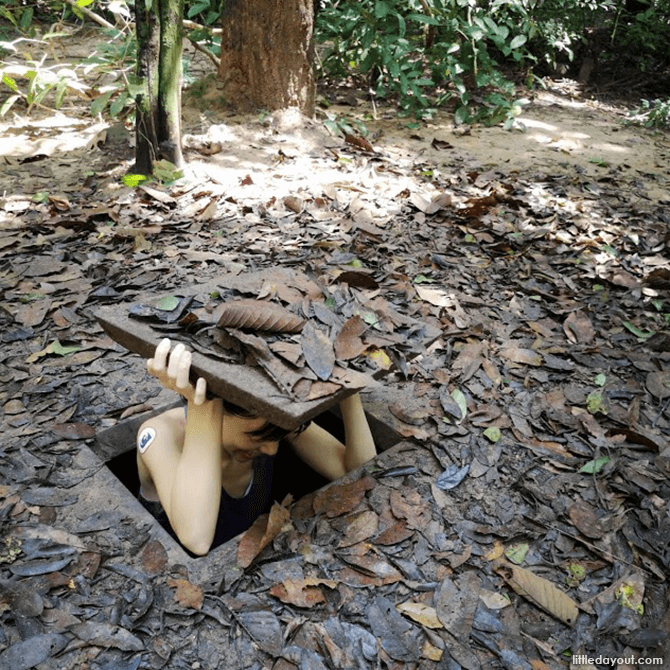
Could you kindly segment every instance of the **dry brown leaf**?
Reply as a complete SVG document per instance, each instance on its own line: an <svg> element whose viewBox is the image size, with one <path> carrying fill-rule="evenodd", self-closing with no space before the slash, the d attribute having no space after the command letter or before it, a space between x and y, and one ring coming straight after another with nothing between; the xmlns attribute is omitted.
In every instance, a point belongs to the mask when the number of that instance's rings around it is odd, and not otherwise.
<svg viewBox="0 0 670 670"><path fill-rule="evenodd" d="M94 428L86 424L80 423L60 423L51 426L51 431L55 434L65 439L75 440L76 439L89 439L95 436L96 432Z"/></svg>
<svg viewBox="0 0 670 670"><path fill-rule="evenodd" d="M587 537L595 539L600 539L604 535L605 531L602 519L597 516L592 506L582 500L578 500L569 508L568 513L570 519L572 523L581 533Z"/></svg>
<svg viewBox="0 0 670 670"><path fill-rule="evenodd" d="M553 616L569 625L573 625L577 618L579 611L577 603L564 592L557 588L552 582L537 575L530 571L503 560L495 560L494 565L514 591L533 602Z"/></svg>
<svg viewBox="0 0 670 670"><path fill-rule="evenodd" d="M563 324L564 331L567 337L572 343L587 344L593 341L595 337L595 330L590 320L586 314L580 310L570 314L565 320Z"/></svg>
<svg viewBox="0 0 670 670"><path fill-rule="evenodd" d="M321 381L328 381L333 369L335 362L335 354L333 346L328 337L324 332L318 329L309 321L303 329L300 341L305 359L309 367L317 376Z"/></svg>
<svg viewBox="0 0 670 670"><path fill-rule="evenodd" d="M347 522L344 536L338 545L340 548L350 546L367 539L376 534L379 524L379 519L377 514L371 510L367 510L343 519Z"/></svg>
<svg viewBox="0 0 670 670"><path fill-rule="evenodd" d="M31 302L21 306L15 316L15 321L20 324L27 327L37 326L41 324L52 305L52 301L47 298Z"/></svg>
<svg viewBox="0 0 670 670"><path fill-rule="evenodd" d="M369 141L362 137L357 135L346 133L344 136L345 141L352 146L360 150L368 152L374 152L373 147Z"/></svg>
<svg viewBox="0 0 670 670"><path fill-rule="evenodd" d="M420 404L411 401L407 399L403 402L396 402L389 404L389 411L398 419L404 423L412 425L420 425L425 423L426 419L434 413L434 409L424 402Z"/></svg>
<svg viewBox="0 0 670 670"><path fill-rule="evenodd" d="M412 528L418 529L425 528L431 519L430 507L427 501L423 498L419 492L408 487L404 487L400 490L393 490L390 495L389 500L390 507L394 515L400 519L406 519L408 525Z"/></svg>
<svg viewBox="0 0 670 670"><path fill-rule="evenodd" d="M503 350L499 353L502 357L513 362L534 366L541 366L543 363L543 357L537 352L531 349L528 349L516 347L511 347Z"/></svg>
<svg viewBox="0 0 670 670"><path fill-rule="evenodd" d="M291 501L290 496L281 503L274 502L269 514L265 514L259 517L254 523L244 534L239 542L237 555L238 565L243 568L248 567L259 553L281 532L284 526L290 519L290 513L287 508Z"/></svg>
<svg viewBox="0 0 670 670"><path fill-rule="evenodd" d="M297 372L284 363L276 356L271 352L266 341L260 336L235 329L229 329L230 334L245 345L257 362L280 389L290 396L294 397L294 389L298 383L303 377L301 373Z"/></svg>
<svg viewBox="0 0 670 670"><path fill-rule="evenodd" d="M369 327L360 316L356 315L346 321L335 339L334 346L336 357L341 360L349 360L355 358L365 351L367 345L363 343L361 337Z"/></svg>
<svg viewBox="0 0 670 670"><path fill-rule="evenodd" d="M505 550L505 546L501 541L496 539L493 547L485 556L486 559L490 561L500 559L504 554Z"/></svg>
<svg viewBox="0 0 670 670"><path fill-rule="evenodd" d="M295 580L287 579L280 583L273 585L270 589L270 593L285 603L294 605L298 607L309 608L320 603L326 602L325 596L319 586L323 585L333 589L337 588L338 583L334 580L315 578L304 578L306 579Z"/></svg>
<svg viewBox="0 0 670 670"><path fill-rule="evenodd" d="M417 192L412 192L409 197L410 202L418 209L425 214L433 214L450 206L452 202L451 195L447 193L442 193L436 194L429 198L430 197Z"/></svg>
<svg viewBox="0 0 670 670"><path fill-rule="evenodd" d="M144 548L141 559L143 569L149 574L153 576L160 574L166 566L168 558L167 552L162 544L157 540L151 540Z"/></svg>
<svg viewBox="0 0 670 670"><path fill-rule="evenodd" d="M217 328L235 328L271 332L286 332L295 333L300 332L305 324L304 319L275 303L258 300L241 300L237 301L224 303L215 310L214 315L217 320Z"/></svg>
<svg viewBox="0 0 670 670"><path fill-rule="evenodd" d="M351 483L343 484L335 484L324 489L318 492L313 501L314 512L317 514L325 512L326 516L330 518L338 516L354 511L362 501L366 491L374 487L375 483L372 478L366 476Z"/></svg>
<svg viewBox="0 0 670 670"><path fill-rule="evenodd" d="M169 586L176 589L174 597L175 601L184 607L199 610L202 606L204 599L204 594L202 588L184 579L178 579L168 578L166 583Z"/></svg>
<svg viewBox="0 0 670 670"><path fill-rule="evenodd" d="M437 615L435 608L419 603L409 601L396 605L396 609L427 628L435 629L444 628Z"/></svg>
<svg viewBox="0 0 670 670"><path fill-rule="evenodd" d="M484 342L477 342L473 343L467 343L460 351L452 365L452 369L461 371L460 377L461 381L468 381L477 371L482 363L482 353L484 346Z"/></svg>
<svg viewBox="0 0 670 670"><path fill-rule="evenodd" d="M660 371L658 372L652 372L648 374L645 383L648 390L656 397L662 400L670 396L670 371Z"/></svg>
<svg viewBox="0 0 670 670"><path fill-rule="evenodd" d="M269 349L295 366L300 366L305 363L302 360L302 349L299 344L295 343L278 341L269 344Z"/></svg>

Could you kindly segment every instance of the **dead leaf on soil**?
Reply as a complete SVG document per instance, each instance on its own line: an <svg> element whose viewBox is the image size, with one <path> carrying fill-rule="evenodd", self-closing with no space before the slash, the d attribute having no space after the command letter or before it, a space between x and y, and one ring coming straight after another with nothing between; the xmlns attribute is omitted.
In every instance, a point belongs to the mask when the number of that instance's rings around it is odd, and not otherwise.
<svg viewBox="0 0 670 670"><path fill-rule="evenodd" d="M557 588L552 582L537 575L530 571L503 560L494 560L494 567L517 593L533 602L553 616L569 625L574 625L579 612L577 603L564 592Z"/></svg>
<svg viewBox="0 0 670 670"><path fill-rule="evenodd" d="M343 519L346 525L344 534L338 546L341 548L353 545L374 536L378 529L379 522L378 515L373 510L366 510Z"/></svg>
<svg viewBox="0 0 670 670"><path fill-rule="evenodd" d="M76 624L68 629L77 637L91 644L102 647L113 647L125 651L140 651L144 650L144 645L140 639L124 628L109 623L88 621L88 622Z"/></svg>
<svg viewBox="0 0 670 670"><path fill-rule="evenodd" d="M261 300L241 300L224 303L216 308L214 316L217 320L217 328L234 328L270 332L277 332L296 333L301 331L305 323L304 319L275 303Z"/></svg>
<svg viewBox="0 0 670 670"><path fill-rule="evenodd" d="M670 371L660 371L658 372L652 372L647 375L645 383L648 390L656 397L662 400L670 396Z"/></svg>
<svg viewBox="0 0 670 670"><path fill-rule="evenodd" d="M325 513L327 517L331 518L352 512L359 506L365 495L366 491L374 488L376 482L371 478L367 476L353 482L345 484L334 484L318 492L314 499L313 504L315 514Z"/></svg>
<svg viewBox="0 0 670 670"><path fill-rule="evenodd" d="M568 513L570 519L573 525L585 536L594 539L599 539L603 537L605 530L603 520L597 516L592 506L582 500L578 500L569 508Z"/></svg>
<svg viewBox="0 0 670 670"><path fill-rule="evenodd" d="M537 367L543 365L543 358L541 354L531 349L515 347L511 347L500 351L500 356L508 360L513 362Z"/></svg>
<svg viewBox="0 0 670 670"><path fill-rule="evenodd" d="M65 439L71 440L88 439L95 437L96 432L94 428L86 424L80 423L63 423L61 424L55 424L51 426L51 431L55 434Z"/></svg>
<svg viewBox="0 0 670 670"><path fill-rule="evenodd" d="M432 629L444 628L438 617L435 608L419 603L409 601L396 605L397 610L426 627Z"/></svg>
<svg viewBox="0 0 670 670"><path fill-rule="evenodd" d="M365 351L367 345L363 343L361 337L369 327L360 316L356 315L346 321L339 332L334 343L334 348L336 356L339 360L350 360L358 356Z"/></svg>
<svg viewBox="0 0 670 670"><path fill-rule="evenodd" d="M304 608L310 608L317 604L327 602L323 592L319 587L322 585L332 589L337 588L338 583L334 580L315 578L307 578L299 580L287 579L280 583L272 586L269 591L274 596L280 599L282 602Z"/></svg>
<svg viewBox="0 0 670 670"><path fill-rule="evenodd" d="M595 337L595 330L590 320L586 314L580 310L570 314L565 320L563 324L564 331L567 337L572 343L587 344L593 341Z"/></svg>
<svg viewBox="0 0 670 670"><path fill-rule="evenodd" d="M168 557L167 552L162 544L157 540L150 540L144 548L141 559L143 568L149 575L157 575L161 573L166 566Z"/></svg>
<svg viewBox="0 0 670 670"><path fill-rule="evenodd" d="M204 601L204 594L201 587L192 583L185 579L178 579L168 578L166 584L175 589L174 600L183 607L200 610Z"/></svg>
<svg viewBox="0 0 670 670"><path fill-rule="evenodd" d="M237 558L238 564L243 568L248 567L259 553L281 532L284 526L290 519L290 513L288 509L291 499L289 495L282 504L275 502L272 507L269 514L265 514L258 518L254 523L244 534L240 540L238 547Z"/></svg>
<svg viewBox="0 0 670 670"><path fill-rule="evenodd" d="M323 381L328 381L332 372L335 361L335 353L332 344L325 333L317 328L309 321L303 329L300 341L302 347L305 360L312 371Z"/></svg>

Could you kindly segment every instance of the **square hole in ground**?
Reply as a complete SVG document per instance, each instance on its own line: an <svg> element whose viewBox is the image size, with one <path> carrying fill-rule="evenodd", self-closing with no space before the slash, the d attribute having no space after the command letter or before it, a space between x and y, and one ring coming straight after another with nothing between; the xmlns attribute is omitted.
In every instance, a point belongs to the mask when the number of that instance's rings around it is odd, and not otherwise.
<svg viewBox="0 0 670 670"><path fill-rule="evenodd" d="M105 463L111 472L124 486L131 495L137 499L140 485L137 469L135 444L137 432L141 424L149 418L173 407L181 406L181 401L172 405L124 421L116 426L98 434L92 449ZM288 444L281 444L274 465L272 481L272 499L281 501L290 493L296 500L326 485L330 482L303 462L293 451ZM370 413L366 412L371 431L374 438L378 454L385 451L402 440L392 427ZM344 442L344 431L338 408L334 408L317 416L313 420L339 439ZM178 542L172 531L164 526L166 532L175 545L183 554L187 563L189 554ZM217 545L213 545L209 553L203 557L192 556L191 560L199 562L215 556L217 552ZM145 513L149 517L149 512L140 508L139 514ZM154 517L153 522L158 526L158 522ZM228 543L224 542L221 547Z"/></svg>

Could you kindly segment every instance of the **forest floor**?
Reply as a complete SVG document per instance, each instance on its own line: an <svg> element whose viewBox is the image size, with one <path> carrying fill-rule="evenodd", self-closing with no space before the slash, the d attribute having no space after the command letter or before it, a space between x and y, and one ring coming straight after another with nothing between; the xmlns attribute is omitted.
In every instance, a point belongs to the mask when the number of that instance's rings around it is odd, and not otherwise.
<svg viewBox="0 0 670 670"><path fill-rule="evenodd" d="M57 113L16 114L0 122L0 268L2 344L0 359L0 668L131 670L139 668L502 668L521 670L588 666L575 656L601 657L601 667L633 668L638 657L670 668L670 506L670 135L624 125L624 107L591 100L567 79L536 93L514 129L452 126L446 115L416 126L346 91L323 91L328 103L313 121L288 113L239 117L217 107L217 85L197 86L183 96L187 179L129 188L120 181L133 162L132 132L123 124L93 119L74 103ZM355 365L365 372L388 368L374 398L387 397L388 415L406 443L391 459L292 504L268 545L241 570L233 560L210 579L196 583L144 518L128 518L124 504L97 509L84 506L101 465L86 449L96 434L135 413L172 400L144 371L142 360L108 339L93 317L99 305L123 304L265 269L278 275L265 294L282 297L280 268L316 280L334 315L325 330L337 337L340 307L354 305L376 336L360 349ZM427 349L402 343L408 322L438 329L440 335ZM325 113L366 131L370 147L328 131Z"/></svg>

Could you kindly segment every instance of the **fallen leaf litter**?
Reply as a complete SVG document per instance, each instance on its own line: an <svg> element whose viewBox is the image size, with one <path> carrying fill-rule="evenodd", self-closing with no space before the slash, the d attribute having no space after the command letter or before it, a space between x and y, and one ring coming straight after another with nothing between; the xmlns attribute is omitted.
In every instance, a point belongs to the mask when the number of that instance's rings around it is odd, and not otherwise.
<svg viewBox="0 0 670 670"><path fill-rule="evenodd" d="M295 667L483 668L493 663L516 668L567 668L568 653L661 656L670 628L666 581L670 566L667 327L663 321L668 264L667 216L663 204L646 196L644 183L620 170L569 173L549 169L511 175L457 162L450 170L389 197L366 187L329 186L321 193L249 205L220 198L214 183L168 194L156 189L107 198L91 186L23 208L3 200L2 283L4 294L2 380L0 599L0 667L69 669L85 658L91 667L218 667ZM266 350L297 367L303 355L318 384L330 382L336 359L387 371L383 384L403 390L393 410L398 429L416 445L392 454L360 475L279 510L273 522L240 540L242 570L215 584L193 584L133 518L68 517L79 484L92 474L77 460L81 443L160 391L96 325L91 314L101 304L130 302L144 292L175 296L189 274L205 281L284 263L300 267L330 292L333 303L313 307L319 333L326 334L334 356L319 360L325 340L314 331L283 342L247 339L258 360ZM351 156L350 170L397 170L382 150L344 142L337 151ZM398 356L415 323L430 323L442 336L414 360ZM252 292L257 299L290 303L314 298L311 287L271 283ZM23 165L32 180L44 180L59 158ZM205 198L209 213L196 222L180 213ZM357 304L359 314L338 314L336 307ZM664 179L651 172L642 176L648 185ZM434 169L416 157L413 170Z"/></svg>

